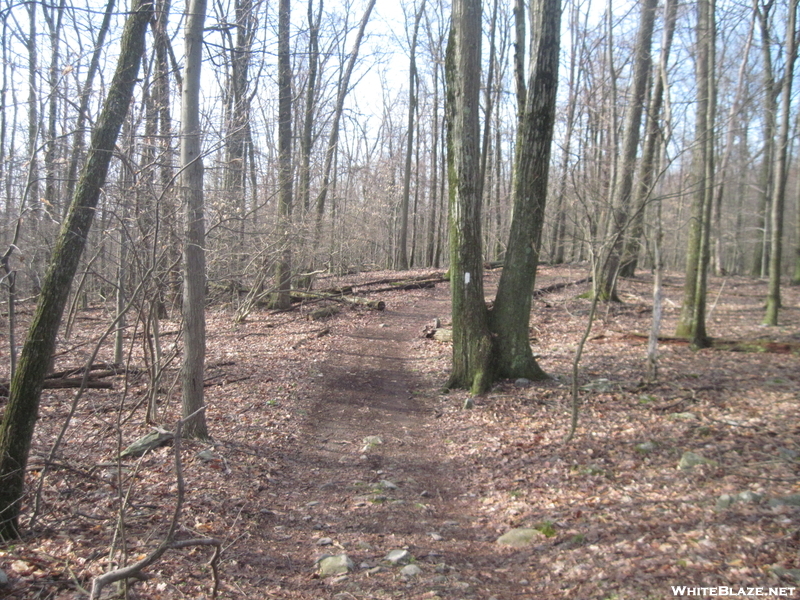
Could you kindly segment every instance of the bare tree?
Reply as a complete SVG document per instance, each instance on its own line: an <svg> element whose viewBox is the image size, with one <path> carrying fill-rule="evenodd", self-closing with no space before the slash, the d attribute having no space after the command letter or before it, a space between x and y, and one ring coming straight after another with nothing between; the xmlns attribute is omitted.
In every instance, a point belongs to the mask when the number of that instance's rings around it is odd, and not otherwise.
<svg viewBox="0 0 800 600"><path fill-rule="evenodd" d="M185 31L185 57L181 109L180 191L186 212L184 251L183 314L184 322L184 354L182 370L182 414L186 420L185 433L187 437L205 439L209 437L205 418L203 381L206 344L205 306L206 296L205 227L203 182L204 168L202 153L202 134L199 108L204 24L206 12L206 0L192 0L187 8Z"/></svg>
<svg viewBox="0 0 800 600"><path fill-rule="evenodd" d="M55 346L58 329L73 279L85 246L120 128L125 118L136 81L144 45L144 37L154 10L149 0L134 2L123 34L118 63L103 109L92 134L88 156L67 217L63 223L43 284L36 310L20 358L18 368L11 383L8 402L0 430L0 538L7 540L19 537L19 519L28 456L35 426L43 383Z"/></svg>
<svg viewBox="0 0 800 600"><path fill-rule="evenodd" d="M764 324L777 327L779 310L781 306L781 295L780 290L781 276L783 224L787 177L788 153L790 126L791 98L794 74L794 67L797 53L796 42L796 20L798 0L789 0L785 39L786 62L781 89L781 118L776 147L775 171L771 202L771 228L769 274L769 286Z"/></svg>

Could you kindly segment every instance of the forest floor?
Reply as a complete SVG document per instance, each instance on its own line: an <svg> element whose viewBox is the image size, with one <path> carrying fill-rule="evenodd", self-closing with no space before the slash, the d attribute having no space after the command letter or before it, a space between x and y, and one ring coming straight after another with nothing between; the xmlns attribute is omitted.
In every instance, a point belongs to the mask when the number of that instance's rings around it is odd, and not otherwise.
<svg viewBox="0 0 800 600"><path fill-rule="evenodd" d="M780 327L761 327L766 283L744 278L713 278L709 286L709 334L751 343L735 352L723 349L693 350L681 342L661 344L658 382L644 385L646 338L652 314L650 274L619 282L623 303L601 306L580 367L580 422L574 441L562 443L569 426L571 362L588 317L589 301L578 297L589 285L570 286L534 299L530 339L550 380L538 383L503 381L465 410L466 392L445 393L451 346L422 336L435 320L449 321L449 286L368 294L387 303L383 312L351 308L320 322L306 319L316 303L291 312L257 311L237 325L229 308L209 312L206 402L213 445L183 440L181 456L186 492L177 539L212 537L221 541L219 599L480 599L653 600L687 596L700 587L783 589L785 598L800 595L800 459L800 288L786 288ZM152 429L143 422L147 378L113 378L115 390L87 390L43 481L39 513L31 528L32 499L24 507L25 539L0 547L0 567L9 578L0 598L84 599L94 576L153 551L168 530L177 491L173 446L161 447L138 459L117 460L120 450ZM130 599L210 599L213 581L208 547L169 550L130 588ZM45 390L30 463L31 498L52 445L69 412L75 390ZM63 339L57 366L81 364L111 317L105 307L78 313L69 339ZM162 381L161 422L172 430L179 413L174 367ZM665 279L664 335L674 332L682 292L680 276ZM320 577L318 558L347 553L355 568L344 576ZM586 278L586 269L543 266L536 286ZM537 529L529 544L519 548L498 544L496 538L514 528ZM320 280L318 288L347 283L357 286L398 273L366 273L341 280ZM128 339L132 366L143 367L140 335ZM384 561L391 550L407 550L413 569ZM692 468L676 468L687 450L710 460ZM176 342L177 322L161 322L165 347ZM498 272L487 273L487 291L496 285Z"/></svg>

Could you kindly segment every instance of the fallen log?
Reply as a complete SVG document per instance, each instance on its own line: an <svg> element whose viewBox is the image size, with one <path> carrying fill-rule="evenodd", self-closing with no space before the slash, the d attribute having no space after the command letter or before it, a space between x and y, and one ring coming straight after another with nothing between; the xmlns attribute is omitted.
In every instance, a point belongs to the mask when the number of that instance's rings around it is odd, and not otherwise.
<svg viewBox="0 0 800 600"><path fill-rule="evenodd" d="M437 283L445 282L445 279L431 279L415 281L402 280L395 285L369 290L368 293L378 293L394 291L404 291L409 290L434 288Z"/></svg>
<svg viewBox="0 0 800 600"><path fill-rule="evenodd" d="M800 343L790 342L780 342L763 339L749 340L738 340L719 338L709 338L710 348L723 351L786 354L800 354ZM690 340L680 337L660 335L658 341L665 344L690 345ZM645 341L649 339L649 335L637 332L630 332L623 335L623 339L632 339Z"/></svg>
<svg viewBox="0 0 800 600"><path fill-rule="evenodd" d="M403 277L389 278L367 282L361 284L357 284L356 287L361 288L396 283L420 281L433 280L431 281L442 282L446 281L443 273L438 274L429 274L412 277L405 276Z"/></svg>
<svg viewBox="0 0 800 600"><path fill-rule="evenodd" d="M565 288L570 286L579 285L592 281L592 277L590 276L585 278L574 281L557 283L541 288L536 289L532 293L532 297L539 297Z"/></svg>
<svg viewBox="0 0 800 600"><path fill-rule="evenodd" d="M43 383L43 389L55 389L80 388L83 382L83 377L76 377L72 378L45 379ZM100 381L93 379L88 379L84 387L88 389L113 389L113 383L106 381ZM0 398L7 398L9 394L10 381L5 381L0 381Z"/></svg>

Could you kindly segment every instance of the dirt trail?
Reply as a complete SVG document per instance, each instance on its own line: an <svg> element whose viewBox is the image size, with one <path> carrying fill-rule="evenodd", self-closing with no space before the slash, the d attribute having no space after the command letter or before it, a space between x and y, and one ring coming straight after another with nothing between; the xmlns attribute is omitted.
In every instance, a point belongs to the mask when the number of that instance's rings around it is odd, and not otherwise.
<svg viewBox="0 0 800 600"><path fill-rule="evenodd" d="M290 487L275 530L288 534L282 543L294 543L294 557L307 556L303 570L287 565L281 588L304 599L311 590L325 589L331 597L380 598L493 597L480 590L473 572L477 563L486 563L488 537L473 529L474 514L469 514L470 493L462 487L458 464L447 457L445 437L437 419L438 388L444 383L422 373L424 341L419 338L423 327L450 310L446 288L415 293L405 305L385 311L365 326L337 336L328 359L311 369L314 381L308 390L313 401L296 446L285 460L291 471L283 482ZM346 552L356 565L356 570L343 580L316 579L309 568L316 556ZM408 549L423 572L410 580L399 575L399 567L380 567L386 554L392 549ZM363 440L369 436L379 436L382 443L370 445ZM496 598L517 597L514 593L492 596ZM475 544L482 547L474 558Z"/></svg>

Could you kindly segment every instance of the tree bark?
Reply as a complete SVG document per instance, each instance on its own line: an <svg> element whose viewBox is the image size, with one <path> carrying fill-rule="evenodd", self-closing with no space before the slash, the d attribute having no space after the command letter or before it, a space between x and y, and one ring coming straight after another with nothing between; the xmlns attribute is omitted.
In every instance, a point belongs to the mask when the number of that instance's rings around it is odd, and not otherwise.
<svg viewBox="0 0 800 600"><path fill-rule="evenodd" d="M409 83L409 95L407 129L406 149L403 184L403 194L401 202L401 214L400 233L398 245L398 266L400 270L406 270L410 267L407 246L409 213L412 153L414 145L415 118L418 99L417 89L418 83L418 78L416 62L416 52L417 40L420 22L425 8L425 0L422 1L414 19L413 31L410 42Z"/></svg>
<svg viewBox="0 0 800 600"><path fill-rule="evenodd" d="M201 144L202 138L199 109L204 24L206 12L206 0L192 0L187 9L185 32L185 60L182 95L180 191L186 211L184 250L183 312L184 324L183 336L184 344L184 356L182 368L182 415L186 421L185 436L204 440L209 437L204 413L204 392L203 381L206 338L205 309L206 284L204 202L203 183L204 169Z"/></svg>
<svg viewBox="0 0 800 600"><path fill-rule="evenodd" d="M479 106L481 51L481 0L453 0L451 30L446 59L448 139L448 165L450 188L450 272L453 322L453 365L448 387L469 389L476 394L486 392L492 380L492 339L488 327L488 313L484 298L481 225L481 199L479 193Z"/></svg>
<svg viewBox="0 0 800 600"><path fill-rule="evenodd" d="M280 0L279 9L278 72L278 144L279 148L278 165L278 229L281 242L280 256L276 266L276 283L277 291L274 306L279 309L285 309L290 306L292 243L291 221L293 184L292 169L292 72L290 48L290 0Z"/></svg>
<svg viewBox="0 0 800 600"><path fill-rule="evenodd" d="M622 276L631 277L635 275L644 227L644 217L648 202L652 200L652 196L658 158L662 144L666 143L661 116L665 90L667 86L667 73L669 58L677 20L678 0L667 0L665 7L664 25L658 69L656 69L648 114L643 154L640 164L633 220L630 234L626 238L622 264L620 270Z"/></svg>
<svg viewBox="0 0 800 600"><path fill-rule="evenodd" d="M526 102L521 111L514 164L513 215L504 266L490 320L490 328L495 337L495 377L542 379L547 377L534 359L529 343L529 326L531 301L539 255L546 202L557 89L560 34L560 0L534 0L531 5L531 36L530 71L527 86Z"/></svg>
<svg viewBox="0 0 800 600"><path fill-rule="evenodd" d="M689 338L695 347L706 347L709 343L705 325L705 313L707 272L709 259L710 221L713 192L714 166L713 139L715 104L714 76L715 36L714 0L697 0L697 56L696 60L697 102L695 130L695 148L692 159L692 175L693 198L689 237L687 247L685 279L683 301L676 336Z"/></svg>
<svg viewBox="0 0 800 600"><path fill-rule="evenodd" d="M778 316L781 305L781 295L780 291L782 251L783 221L787 179L788 152L790 128L791 96L792 92L794 67L797 52L796 47L796 19L798 0L789 0L785 41L786 63L781 92L781 118L779 136L777 142L777 150L772 200L770 253L769 268L769 284L764 325L778 326Z"/></svg>
<svg viewBox="0 0 800 600"><path fill-rule="evenodd" d="M625 231L629 225L631 199L637 154L639 144L641 123L651 65L651 47L658 0L647 0L641 4L640 22L634 54L632 94L626 117L622 156L617 172L617 180L612 210L610 249L603 266L602 280L595 290L600 294L601 299L619 301L616 291L616 283L623 255Z"/></svg>
<svg viewBox="0 0 800 600"><path fill-rule="evenodd" d="M144 48L144 36L154 9L149 0L139 0L133 4L122 38L118 63L103 109L92 134L88 156L69 211L61 229L42 288L38 303L10 390L9 398L0 432L0 538L6 540L19 537L18 521L23 497L25 472L44 380L54 349L59 326L71 287L88 235L105 180L117 137L128 110Z"/></svg>

